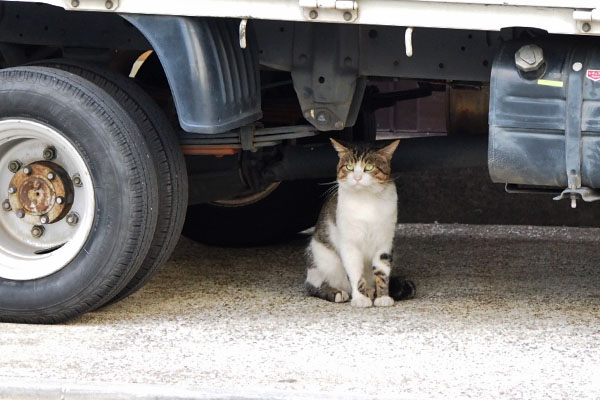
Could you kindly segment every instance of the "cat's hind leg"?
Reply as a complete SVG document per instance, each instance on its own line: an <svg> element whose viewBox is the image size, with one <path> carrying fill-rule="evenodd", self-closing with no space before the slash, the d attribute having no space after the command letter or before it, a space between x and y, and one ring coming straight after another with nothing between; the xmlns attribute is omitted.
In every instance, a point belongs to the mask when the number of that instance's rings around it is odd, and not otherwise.
<svg viewBox="0 0 600 400"><path fill-rule="evenodd" d="M328 284L324 281L321 285L317 287L307 281L305 284L306 289L309 295L333 302L337 303L346 302L349 300L349 294L345 291L339 289L333 288Z"/></svg>
<svg viewBox="0 0 600 400"><path fill-rule="evenodd" d="M341 302L345 302L350 299L349 292L350 286L340 258L334 249L313 238L309 246L308 252L311 260L307 270L307 278L305 284L306 289L309 295L337 303Z"/></svg>

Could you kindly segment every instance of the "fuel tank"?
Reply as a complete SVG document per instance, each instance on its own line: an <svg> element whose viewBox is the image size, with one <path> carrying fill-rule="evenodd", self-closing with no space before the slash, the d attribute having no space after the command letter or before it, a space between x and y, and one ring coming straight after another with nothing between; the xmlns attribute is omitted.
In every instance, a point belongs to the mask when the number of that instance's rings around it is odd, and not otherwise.
<svg viewBox="0 0 600 400"><path fill-rule="evenodd" d="M490 88L488 166L493 182L575 189L583 187L600 189L600 41L593 38L576 38L549 37L537 39L508 42L502 46L493 63Z"/></svg>

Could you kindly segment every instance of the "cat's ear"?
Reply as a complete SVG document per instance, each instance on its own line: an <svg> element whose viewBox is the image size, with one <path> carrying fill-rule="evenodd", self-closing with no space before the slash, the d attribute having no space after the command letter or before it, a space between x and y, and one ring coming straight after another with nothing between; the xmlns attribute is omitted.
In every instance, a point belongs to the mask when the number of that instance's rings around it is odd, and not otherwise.
<svg viewBox="0 0 600 400"><path fill-rule="evenodd" d="M330 140L334 148L338 153L342 153L349 152L350 150L334 139L332 138L330 138Z"/></svg>
<svg viewBox="0 0 600 400"><path fill-rule="evenodd" d="M378 153L385 157L388 161L392 159L393 154L397 147L400 141L401 140L396 140L376 152Z"/></svg>

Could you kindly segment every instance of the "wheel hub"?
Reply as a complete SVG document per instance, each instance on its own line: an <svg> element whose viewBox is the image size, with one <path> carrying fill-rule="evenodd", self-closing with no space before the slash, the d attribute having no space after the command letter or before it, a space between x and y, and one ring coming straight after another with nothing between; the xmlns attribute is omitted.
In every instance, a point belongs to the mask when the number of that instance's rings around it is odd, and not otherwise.
<svg viewBox="0 0 600 400"><path fill-rule="evenodd" d="M95 216L95 194L90 170L78 150L60 131L38 122L24 119L1 119L0 124L0 227L0 279L19 280L32 280L48 276L62 269L81 252L88 238Z"/></svg>
<svg viewBox="0 0 600 400"><path fill-rule="evenodd" d="M69 176L64 169L55 163L47 161L39 161L26 166L15 173L9 184L9 201L12 208L20 218L31 224L51 224L64 218L70 210L73 203L74 193L73 184Z"/></svg>

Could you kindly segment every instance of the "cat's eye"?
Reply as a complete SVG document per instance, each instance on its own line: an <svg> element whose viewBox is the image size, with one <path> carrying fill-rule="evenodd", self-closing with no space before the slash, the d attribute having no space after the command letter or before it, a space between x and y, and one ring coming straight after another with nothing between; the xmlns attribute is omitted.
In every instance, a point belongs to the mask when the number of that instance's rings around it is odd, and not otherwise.
<svg viewBox="0 0 600 400"><path fill-rule="evenodd" d="M347 164L346 166L347 170L352 171L354 170L354 165L352 164Z"/></svg>
<svg viewBox="0 0 600 400"><path fill-rule="evenodd" d="M374 165L370 164L366 164L364 168L364 171L372 171L374 169Z"/></svg>

